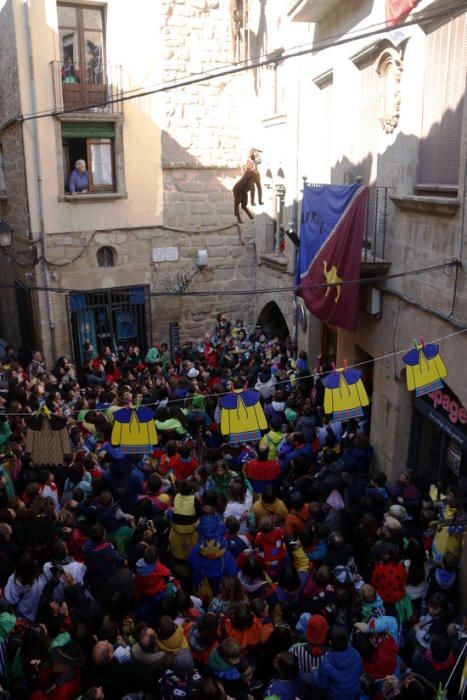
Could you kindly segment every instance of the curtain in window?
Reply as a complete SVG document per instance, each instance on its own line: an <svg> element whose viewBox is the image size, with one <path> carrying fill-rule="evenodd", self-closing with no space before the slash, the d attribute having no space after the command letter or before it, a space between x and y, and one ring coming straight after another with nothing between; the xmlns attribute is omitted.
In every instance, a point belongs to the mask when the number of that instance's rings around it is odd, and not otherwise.
<svg viewBox="0 0 467 700"><path fill-rule="evenodd" d="M93 143L90 145L91 151L92 179L94 186L113 186L112 161L112 156L111 143Z"/></svg>

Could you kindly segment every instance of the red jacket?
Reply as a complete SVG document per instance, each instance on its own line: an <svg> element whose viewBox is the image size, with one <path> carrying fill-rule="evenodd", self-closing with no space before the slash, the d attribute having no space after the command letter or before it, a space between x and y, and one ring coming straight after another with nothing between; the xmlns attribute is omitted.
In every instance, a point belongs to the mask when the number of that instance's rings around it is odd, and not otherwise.
<svg viewBox="0 0 467 700"><path fill-rule="evenodd" d="M394 639L391 635L387 634L378 635L373 638L373 642L375 645L375 652L372 659L368 661L362 658L362 663L364 671L371 679L381 679L394 674L397 666L397 661L398 647Z"/></svg>
<svg viewBox="0 0 467 700"><path fill-rule="evenodd" d="M79 696L81 685L79 671L76 671L72 678L66 679L62 676L55 676L50 669L42 669L41 667L39 674L41 686L46 689L33 692L30 696L30 700L74 700Z"/></svg>
<svg viewBox="0 0 467 700"><path fill-rule="evenodd" d="M172 469L177 480L181 480L188 479L193 473L198 465L197 461L193 456L189 459L182 459L178 452L170 461L170 465Z"/></svg>
<svg viewBox="0 0 467 700"><path fill-rule="evenodd" d="M275 527L268 533L264 533L260 531L256 536L255 543L259 550L259 556L266 570L277 569L281 566L286 556L286 548L283 541L284 529L281 527Z"/></svg>
<svg viewBox="0 0 467 700"><path fill-rule="evenodd" d="M395 604L403 598L406 592L406 570L403 564L400 562L396 564L392 561L385 563L381 562L376 565L372 574L371 583L381 597L384 603Z"/></svg>
<svg viewBox="0 0 467 700"><path fill-rule="evenodd" d="M306 523L310 517L310 506L306 502L300 510L291 510L285 520L284 523L285 534L288 536L293 536L300 533L303 530Z"/></svg>
<svg viewBox="0 0 467 700"><path fill-rule="evenodd" d="M268 481L277 479L280 475L281 471L277 460L264 460L262 461L253 459L247 462L244 469L245 476L249 479L256 481Z"/></svg>
<svg viewBox="0 0 467 700"><path fill-rule="evenodd" d="M137 573L135 579L135 592L138 599L154 596L164 591L167 586L166 578L168 578L171 574L170 570L158 561L152 571L148 573ZM145 565L149 567L151 565Z"/></svg>

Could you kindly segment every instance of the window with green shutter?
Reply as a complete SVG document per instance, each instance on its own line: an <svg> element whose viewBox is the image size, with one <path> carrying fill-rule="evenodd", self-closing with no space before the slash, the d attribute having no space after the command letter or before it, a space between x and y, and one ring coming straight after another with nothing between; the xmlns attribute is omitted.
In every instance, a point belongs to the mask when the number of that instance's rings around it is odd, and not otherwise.
<svg viewBox="0 0 467 700"><path fill-rule="evenodd" d="M95 192L116 192L116 186L115 169L114 165L115 159L115 126L113 122L70 121L62 123L62 135L65 183L65 191L69 193L69 181L77 160L85 160L87 168L89 187L86 191L76 192L76 194L83 194Z"/></svg>

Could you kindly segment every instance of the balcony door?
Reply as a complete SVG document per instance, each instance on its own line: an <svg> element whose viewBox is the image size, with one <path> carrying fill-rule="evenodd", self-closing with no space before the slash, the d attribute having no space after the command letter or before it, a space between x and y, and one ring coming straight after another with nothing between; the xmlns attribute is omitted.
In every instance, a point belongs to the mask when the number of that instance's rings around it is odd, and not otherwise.
<svg viewBox="0 0 467 700"><path fill-rule="evenodd" d="M107 96L107 85L105 65L104 8L57 3L61 66L61 77L63 94L64 108L69 109L105 104Z"/></svg>

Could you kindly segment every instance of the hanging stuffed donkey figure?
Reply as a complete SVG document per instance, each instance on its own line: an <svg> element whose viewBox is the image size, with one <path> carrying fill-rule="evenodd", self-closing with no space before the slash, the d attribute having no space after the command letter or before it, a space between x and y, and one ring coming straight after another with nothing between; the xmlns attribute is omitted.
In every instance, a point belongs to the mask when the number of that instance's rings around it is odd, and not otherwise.
<svg viewBox="0 0 467 700"><path fill-rule="evenodd" d="M247 169L240 179L235 184L233 188L234 202L234 213L239 223L243 223L240 213L240 206L250 219L255 218L249 210L247 206L248 202L248 193L251 192L251 188L255 186L256 177L256 173L253 169L249 169L247 164Z"/></svg>
<svg viewBox="0 0 467 700"><path fill-rule="evenodd" d="M258 187L258 196L260 204L262 204L262 192L259 172L257 169L256 150L252 149L246 164L245 171L241 178L235 184L233 188L234 200L234 213L239 223L243 223L240 213L240 205L250 219L255 218L248 208L248 193L250 193L252 206L254 202L255 187Z"/></svg>

